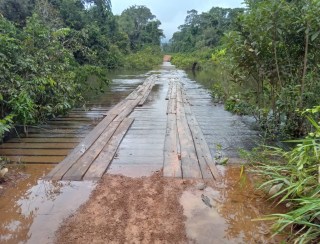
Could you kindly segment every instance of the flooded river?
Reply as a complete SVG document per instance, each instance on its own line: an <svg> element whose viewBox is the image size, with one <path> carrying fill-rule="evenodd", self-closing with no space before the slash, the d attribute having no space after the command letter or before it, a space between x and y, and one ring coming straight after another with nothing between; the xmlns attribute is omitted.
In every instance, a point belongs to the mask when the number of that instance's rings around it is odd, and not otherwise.
<svg viewBox="0 0 320 244"><path fill-rule="evenodd" d="M97 113L91 111L103 111L101 114L120 101L143 82L145 78L152 74L158 74L160 78L150 96L149 107L150 116L158 118L158 123L159 139L150 137L150 142L146 141L146 145L154 149L154 153L149 153L158 160L150 167L145 166L143 170L132 170L125 169L121 151L130 147L130 140L145 140L149 133L137 136L129 134L120 146L118 154L108 172L133 176L149 175L162 167L162 154L157 155L157 151L162 150L162 129L165 133L165 120L159 118L159 113L167 109L162 106L167 87L161 84L161 80L165 81L171 74L178 75L186 91L192 110L196 117L207 141L213 156L219 154L230 159L230 163L239 162L238 149L250 149L258 139L257 132L250 128L244 119L226 112L221 105L213 104L209 91L200 83L192 79L183 71L176 69L167 62L157 70L142 74L115 74L112 83L104 93L94 93L88 95L87 110L79 109L74 111L82 111L89 118L84 125L93 126L100 120L90 120L91 116L96 117ZM74 213L79 206L88 200L91 192L95 187L96 183L87 181L79 182L61 182L53 183L44 181L40 179L52 169L53 164L34 164L26 164L19 170L23 175L22 179L4 191L0 197L0 243L52 243L55 231L65 218ZM225 175L224 181L220 184L211 187L206 193L216 199L216 206L215 211L204 209L197 192L189 191L184 193L181 199L181 203L185 208L185 214L187 218L186 227L191 238L196 240L200 243L205 243L213 237L221 243L267 243L270 238L270 228L265 224L257 224L251 220L268 213L275 211L261 194L255 193L249 180L240 186L240 167L233 165L219 168ZM68 134L68 139L84 137L89 130L79 131ZM77 126L83 126L82 121L78 119ZM79 140L75 140L69 149L76 145ZM133 113L138 114L143 110L136 109ZM133 158L132 155L123 155L127 158ZM132 153L143 153L134 149ZM150 131L155 130L151 125ZM139 121L135 124L139 127ZM78 118L74 114L73 118ZM16 143L20 143L17 139Z"/></svg>

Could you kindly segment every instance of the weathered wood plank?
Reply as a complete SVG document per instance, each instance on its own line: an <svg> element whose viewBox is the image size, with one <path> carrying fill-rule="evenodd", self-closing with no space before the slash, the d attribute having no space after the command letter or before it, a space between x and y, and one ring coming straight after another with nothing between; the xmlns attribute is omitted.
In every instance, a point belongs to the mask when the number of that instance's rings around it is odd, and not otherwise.
<svg viewBox="0 0 320 244"><path fill-rule="evenodd" d="M167 114L176 114L177 110L176 112L177 106L177 100L174 98L173 98L169 99L169 100L167 108Z"/></svg>
<svg viewBox="0 0 320 244"><path fill-rule="evenodd" d="M181 149L181 156L182 172L183 178L200 178L202 177L200 168L199 164L194 145L194 142L187 121L186 117L184 112L183 103L178 103L177 116L177 126Z"/></svg>
<svg viewBox="0 0 320 244"><path fill-rule="evenodd" d="M84 151L84 149L90 148L91 144L92 145L105 129L113 120L113 119L117 116L112 114L107 116L93 129L77 147L58 165L48 174L45 178L49 180L60 180L67 170L83 155Z"/></svg>
<svg viewBox="0 0 320 244"><path fill-rule="evenodd" d="M154 165L159 164L157 165L163 166L163 156L159 157L128 157L114 158L112 162L112 164L123 165L125 168L126 166L127 165Z"/></svg>
<svg viewBox="0 0 320 244"><path fill-rule="evenodd" d="M119 126L110 140L103 149L99 156L97 158L92 164L89 169L84 176L84 180L97 179L101 178L101 177L107 169L113 158L117 150L117 149L126 133L129 129L134 120L135 119L129 118L125 118Z"/></svg>
<svg viewBox="0 0 320 244"><path fill-rule="evenodd" d="M67 149L0 149L0 155L6 156L10 155L12 156L17 155L17 156L21 155L30 156L37 156L35 155L44 156L55 156L53 155L62 156L66 156L69 152L71 150Z"/></svg>
<svg viewBox="0 0 320 244"><path fill-rule="evenodd" d="M64 175L62 178L64 180L81 180L83 176L93 162L100 153L104 147L108 142L120 124L120 122L114 121L110 123L110 124L103 132L95 142L86 151L72 166Z"/></svg>
<svg viewBox="0 0 320 244"><path fill-rule="evenodd" d="M143 106L149 96L151 92L153 87L154 87L155 82L153 80L150 85L149 85L147 90L144 94L138 105L139 106Z"/></svg>
<svg viewBox="0 0 320 244"><path fill-rule="evenodd" d="M115 121L121 121L127 117L127 116L131 114L134 109L138 104L141 98L142 97L139 97L135 100L131 100L130 102L124 110L118 114L118 115L115 119Z"/></svg>
<svg viewBox="0 0 320 244"><path fill-rule="evenodd" d="M182 96L181 85L179 82L177 85L177 101L178 103L182 103L183 101Z"/></svg>
<svg viewBox="0 0 320 244"><path fill-rule="evenodd" d="M1 145L0 146L1 149L43 149L72 149L78 144L76 143L68 143L70 142L64 143L36 143L30 142L32 143L26 143L23 142L19 143L5 143Z"/></svg>
<svg viewBox="0 0 320 244"><path fill-rule="evenodd" d="M37 128L39 129L34 128L30 128L28 131L28 133L29 137L33 137L40 134L40 135L48 133L51 137L54 134L72 135L75 134L77 135L91 131L90 130L90 128L74 129L70 129L58 128L57 127L55 128L48 129L42 128Z"/></svg>
<svg viewBox="0 0 320 244"><path fill-rule="evenodd" d="M197 155L202 175L202 178L207 179L209 179L213 177L213 175L208 165L207 164L205 156L203 149L203 144L206 144L206 141L202 133L200 128L197 123L194 117L195 116L187 116L187 119L189 126L194 142Z"/></svg>
<svg viewBox="0 0 320 244"><path fill-rule="evenodd" d="M221 177L216 166L211 154L210 151L209 147L203 134L199 125L197 124L196 119L194 116L190 116L190 128L194 138L199 142L196 144L198 155L204 159L208 168L215 179L219 179Z"/></svg>
<svg viewBox="0 0 320 244"><path fill-rule="evenodd" d="M177 82L174 82L172 88L170 96L170 99L176 99L177 95Z"/></svg>
<svg viewBox="0 0 320 244"><path fill-rule="evenodd" d="M174 114L168 114L167 118L168 117L166 134L164 146L164 156L163 175L166 177L177 177L182 178L181 163L178 156L177 147L178 142L177 141L177 122L176 115Z"/></svg>
<svg viewBox="0 0 320 244"><path fill-rule="evenodd" d="M41 134L33 133L28 133L28 138L76 138L83 138L85 137L84 134L72 133L74 134L69 134L51 133L53 134L47 133L39 133Z"/></svg>
<svg viewBox="0 0 320 244"><path fill-rule="evenodd" d="M103 115L99 116L90 116L92 115L87 116L79 115L80 116L65 117L61 117L55 118L51 120L49 121L52 122L50 121L54 122L52 121L59 123L57 122L62 122L66 121L64 122L73 121L77 121L90 122L95 120L99 120L103 118L104 117Z"/></svg>
<svg viewBox="0 0 320 244"><path fill-rule="evenodd" d="M20 163L33 164L56 164L63 160L66 157L64 156L7 156L11 161Z"/></svg>
<svg viewBox="0 0 320 244"><path fill-rule="evenodd" d="M83 123L76 125L78 124L67 124L63 123L59 124L53 124L49 123L46 125L42 125L38 127L33 128L36 129L47 131L51 131L53 129L71 129L75 130L80 129L85 129L91 128L95 127L93 126L89 123L87 124L83 124Z"/></svg>
<svg viewBox="0 0 320 244"><path fill-rule="evenodd" d="M136 100L140 94L142 90L143 92L144 88L144 85L142 85L144 84L140 85L131 93L127 96L125 100Z"/></svg>
<svg viewBox="0 0 320 244"><path fill-rule="evenodd" d="M6 142L6 144L13 143L30 143L34 142L39 143L76 143L80 142L83 138L82 138L76 137L78 138L16 138L10 139L10 140Z"/></svg>
<svg viewBox="0 0 320 244"><path fill-rule="evenodd" d="M181 88L180 86L183 103L184 105L184 109L187 120L188 125L192 135L196 151L199 162L199 164L203 178L210 178L215 177L213 178L218 179L220 176L211 155L210 150L200 127L195 117L192 112L188 101L186 98L186 94L184 90L181 85Z"/></svg>
<svg viewBox="0 0 320 244"><path fill-rule="evenodd" d="M165 100L169 100L172 88L173 82L172 84L172 80L170 80L168 86L168 90L166 95Z"/></svg>

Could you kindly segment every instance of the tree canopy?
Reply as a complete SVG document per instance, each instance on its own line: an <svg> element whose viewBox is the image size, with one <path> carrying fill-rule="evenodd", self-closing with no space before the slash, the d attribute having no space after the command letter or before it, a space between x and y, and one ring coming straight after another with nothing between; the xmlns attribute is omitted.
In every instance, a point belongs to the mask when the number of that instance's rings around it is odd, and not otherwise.
<svg viewBox="0 0 320 244"><path fill-rule="evenodd" d="M185 23L179 27L179 31L174 33L172 38L169 44L172 52L191 52L206 47L215 47L221 44L220 40L224 34L226 32L235 28L238 14L243 12L245 10L240 8L233 9L227 8L213 7L207 12L199 14L196 10L192 10L188 11L185 19Z"/></svg>

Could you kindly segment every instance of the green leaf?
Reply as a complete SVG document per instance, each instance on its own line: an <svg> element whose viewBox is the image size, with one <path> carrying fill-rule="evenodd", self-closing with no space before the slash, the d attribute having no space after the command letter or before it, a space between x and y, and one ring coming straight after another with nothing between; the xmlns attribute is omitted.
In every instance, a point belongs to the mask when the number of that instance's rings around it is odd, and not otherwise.
<svg viewBox="0 0 320 244"><path fill-rule="evenodd" d="M319 36L320 32L319 30L318 32L314 33L311 37L311 41L313 41Z"/></svg>

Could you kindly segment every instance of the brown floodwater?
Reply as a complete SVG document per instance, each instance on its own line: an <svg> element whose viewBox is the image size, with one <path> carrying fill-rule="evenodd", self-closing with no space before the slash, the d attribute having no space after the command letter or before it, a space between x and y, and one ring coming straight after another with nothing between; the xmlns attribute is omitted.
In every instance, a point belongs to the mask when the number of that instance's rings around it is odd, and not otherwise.
<svg viewBox="0 0 320 244"><path fill-rule="evenodd" d="M234 165L226 167L220 167L224 176L221 182L209 183L204 190L199 190L195 187L184 192L180 200L184 210L184 214L187 218L186 223L187 237L198 243L279 243L285 237L278 236L272 237L271 223L266 221L260 220L268 214L285 212L284 207L276 206L272 201L268 200L265 194L260 191L257 191L254 185L253 179L245 173L240 177L241 167ZM201 199L204 197L209 200L209 206Z"/></svg>
<svg viewBox="0 0 320 244"><path fill-rule="evenodd" d="M38 179L48 173L51 168L46 165L26 165L18 171L25 176L14 185L6 189L0 199L0 243L52 243L54 238L54 233L64 219L71 215L82 204L88 199L91 192L96 184L92 182L56 182L54 183Z"/></svg>

